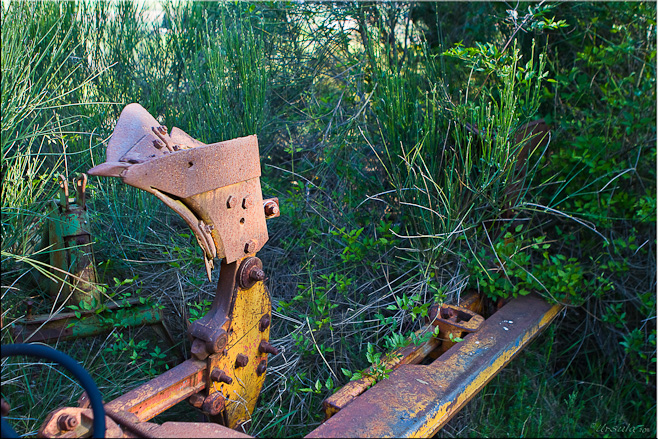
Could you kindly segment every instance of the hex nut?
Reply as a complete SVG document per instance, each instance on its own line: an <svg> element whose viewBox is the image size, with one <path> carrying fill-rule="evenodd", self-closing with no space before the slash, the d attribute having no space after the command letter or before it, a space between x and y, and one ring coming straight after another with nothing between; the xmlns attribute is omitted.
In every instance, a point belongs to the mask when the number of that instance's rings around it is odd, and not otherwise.
<svg viewBox="0 0 658 439"><path fill-rule="evenodd" d="M74 429L78 424L77 418L71 415L67 414L63 414L58 417L57 423L58 427L61 431L70 431Z"/></svg>
<svg viewBox="0 0 658 439"><path fill-rule="evenodd" d="M254 197L250 195L246 195L248 196L244 197L242 204L243 209L247 209L253 206L253 199Z"/></svg>
<svg viewBox="0 0 658 439"><path fill-rule="evenodd" d="M249 272L249 276L252 280L259 281L263 281L265 278L265 274L263 270L257 267L253 267Z"/></svg>
<svg viewBox="0 0 658 439"><path fill-rule="evenodd" d="M191 349L191 353L193 357L197 359L203 361L209 356L209 352L206 348L206 342L200 339L195 338L192 343Z"/></svg>
<svg viewBox="0 0 658 439"><path fill-rule="evenodd" d="M222 370L218 368L216 368L211 372L210 376L211 380L216 382L220 382L228 384L231 384L234 380L229 376Z"/></svg>
<svg viewBox="0 0 658 439"><path fill-rule="evenodd" d="M237 203L237 197L231 195L231 196L228 197L227 202L227 208L231 209L232 208L236 207Z"/></svg>
<svg viewBox="0 0 658 439"><path fill-rule="evenodd" d="M277 355L279 353L278 349L273 346L270 344L265 340L261 340L258 350L262 353Z"/></svg>
<svg viewBox="0 0 658 439"><path fill-rule="evenodd" d="M269 216L273 216L279 214L279 207L276 202L272 201L269 201L265 203L264 208L265 215L269 217Z"/></svg>

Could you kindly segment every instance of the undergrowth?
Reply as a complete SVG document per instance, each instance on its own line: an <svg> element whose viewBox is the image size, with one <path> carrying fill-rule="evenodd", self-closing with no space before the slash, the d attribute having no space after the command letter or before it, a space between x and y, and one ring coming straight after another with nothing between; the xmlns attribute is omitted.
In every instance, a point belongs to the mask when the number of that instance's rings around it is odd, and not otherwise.
<svg viewBox="0 0 658 439"><path fill-rule="evenodd" d="M26 314L25 300L34 300L35 313L48 315L79 308L54 307L40 277L52 273L42 261L48 250L38 246L47 202L56 195L58 174L70 177L104 161L107 141L123 106L137 101L166 126L177 126L205 143L257 133L261 155L263 193L280 198L281 217L268 221L269 241L261 252L273 303L272 342L282 353L270 359L264 390L251 425L251 435L281 437L305 435L322 422L321 402L349 380L370 373L379 381L389 376L381 360L420 327L431 302L452 303L471 290L499 301L534 292L567 307L554 325L491 382L439 435L446 436L655 436L656 308L656 103L655 88L656 10L650 3L459 3L410 3L164 2L157 4L77 1L73 2L10 2L2 15L2 343L11 343L10 325ZM208 283L201 252L185 223L150 195L108 177L89 181L88 199L98 276L105 303L139 296L163 307L176 346L169 345L152 328L122 329L120 314L110 334L54 344L86 366L108 401L176 364L176 357L189 351L186 327L209 309L218 273ZM3 397L12 404L10 419L17 430L33 436L49 410L74 403L82 390L51 365L3 359ZM177 406L171 419L196 421L196 411ZM541 119L551 131L530 132L525 125Z"/></svg>

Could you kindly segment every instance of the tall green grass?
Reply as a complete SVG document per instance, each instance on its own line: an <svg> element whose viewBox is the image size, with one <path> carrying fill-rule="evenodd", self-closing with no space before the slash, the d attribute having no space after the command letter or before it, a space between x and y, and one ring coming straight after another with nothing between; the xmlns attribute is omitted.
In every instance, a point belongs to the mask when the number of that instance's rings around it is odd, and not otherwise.
<svg viewBox="0 0 658 439"><path fill-rule="evenodd" d="M583 307L571 307L561 323L500 375L442 434L447 435L597 435L590 425L601 420L584 409L593 403L611 422L637 424L656 401L645 390L655 384L655 275L655 212L655 144L655 66L655 14L644 4L627 4L615 15L610 4L532 4L511 10L504 4L432 4L161 2L157 19L145 17L154 6L137 2L68 2L11 3L2 20L2 284L4 325L23 314L22 299L37 297L39 313L50 309L18 258L33 257L46 201L53 196L55 175L82 171L105 160L105 144L124 105L138 101L165 126L176 126L207 143L250 134L259 135L265 195L280 197L282 216L267 223L271 239L260 254L267 269L274 307L273 342L283 353L271 359L263 394L250 433L283 437L306 433L321 422L320 401L349 379L340 370L358 371L371 365L365 354L369 345L380 351L390 349L419 325L424 302L456 300L468 287L513 296L531 286ZM185 350L187 321L211 302L215 286L206 281L199 253L186 225L151 196L113 179L92 179L88 189L100 277L115 301L122 295L146 295L167 306L168 323ZM165 369L156 352L140 342L157 338L147 329L59 345L89 367L107 399ZM19 426L33 432L53 405L72 404L79 389L63 379L37 410L34 398L14 407ZM531 154L527 175L516 172L522 145L514 139L519 126L541 116L552 126L551 144ZM5 399L29 390L30 372L15 369L22 362L2 365L16 387ZM195 421L192 408L174 416Z"/></svg>

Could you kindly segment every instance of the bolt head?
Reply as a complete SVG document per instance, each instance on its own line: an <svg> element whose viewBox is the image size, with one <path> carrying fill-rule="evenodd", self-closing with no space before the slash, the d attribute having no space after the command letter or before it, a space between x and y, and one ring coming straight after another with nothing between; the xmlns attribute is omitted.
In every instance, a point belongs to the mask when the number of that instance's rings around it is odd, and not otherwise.
<svg viewBox="0 0 658 439"><path fill-rule="evenodd" d="M247 195L243 200L242 205L243 209L247 209L253 206L253 199L254 197L250 195Z"/></svg>
<svg viewBox="0 0 658 439"><path fill-rule="evenodd" d="M57 423L60 430L65 431L70 431L74 429L78 424L77 418L68 414L63 414L58 417Z"/></svg>
<svg viewBox="0 0 658 439"><path fill-rule="evenodd" d="M202 406L202 410L212 416L216 415L223 411L225 407L225 399L219 391L208 396L204 401Z"/></svg>
<svg viewBox="0 0 658 439"><path fill-rule="evenodd" d="M198 339L194 339L192 343L191 350L191 354L198 360L203 361L210 355L206 348L206 343L202 340Z"/></svg>
<svg viewBox="0 0 658 439"><path fill-rule="evenodd" d="M257 245L257 244L256 240L252 239L250 239L245 245L245 253L254 253L256 249Z"/></svg>
<svg viewBox="0 0 658 439"><path fill-rule="evenodd" d="M249 361L249 359L246 355L242 354L238 354L236 358L236 367L246 367Z"/></svg>
<svg viewBox="0 0 658 439"><path fill-rule="evenodd" d="M267 216L271 216L278 215L279 213L279 207L275 202L271 201L268 201L264 206L265 215Z"/></svg>
<svg viewBox="0 0 658 439"><path fill-rule="evenodd" d="M157 148L157 149L161 149L166 146L165 145L163 141L159 139L155 139L154 141L153 139L153 146Z"/></svg>
<svg viewBox="0 0 658 439"><path fill-rule="evenodd" d="M266 314L261 317L259 324L259 328L260 332L264 331L269 327L271 322L271 318L269 314Z"/></svg>
<svg viewBox="0 0 658 439"><path fill-rule="evenodd" d="M233 196L229 196L227 200L227 208L231 209L232 208L236 207L238 201L237 197Z"/></svg>
<svg viewBox="0 0 658 439"><path fill-rule="evenodd" d="M262 360L259 364L256 370L258 376L261 376L266 371L267 367L267 362L266 360Z"/></svg>

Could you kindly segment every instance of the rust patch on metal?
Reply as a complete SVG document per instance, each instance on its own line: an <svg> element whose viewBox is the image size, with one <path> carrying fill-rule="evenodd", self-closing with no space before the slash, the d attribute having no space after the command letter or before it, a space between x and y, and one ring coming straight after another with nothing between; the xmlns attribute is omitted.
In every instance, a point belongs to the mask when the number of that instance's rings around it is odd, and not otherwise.
<svg viewBox="0 0 658 439"><path fill-rule="evenodd" d="M106 404L106 410L114 412L126 412L133 413L140 422L146 421L161 413L181 401L200 391L206 387L206 380L205 373L207 365L204 361L188 360L137 388Z"/></svg>
<svg viewBox="0 0 658 439"><path fill-rule="evenodd" d="M431 437L453 416L517 354L540 332L548 325L561 309L562 305L550 305L537 295L530 295L514 299L485 321L477 332L466 335L464 341L456 344L430 365L404 365L390 374L390 378L378 383L337 413L306 437Z"/></svg>
<svg viewBox="0 0 658 439"><path fill-rule="evenodd" d="M89 175L120 177L125 183L152 193L181 216L190 227L204 251L206 266L209 278L214 258L223 258L229 263L239 260L246 254L255 254L268 240L265 212L261 208L263 201L259 178L261 174L257 137L254 135L211 144L204 144L175 127L168 133L140 104L129 104L122 112L108 145L106 162L89 170ZM242 208L236 207L239 199Z"/></svg>
<svg viewBox="0 0 658 439"><path fill-rule="evenodd" d="M67 407L63 407L55 410L49 413L38 432L38 437L51 438L74 438L87 437L91 436L93 428L93 413L91 409ZM106 431L104 437L111 438L123 438L123 433L117 424L110 418L106 416Z"/></svg>

